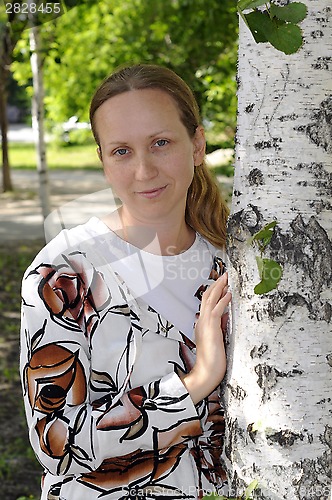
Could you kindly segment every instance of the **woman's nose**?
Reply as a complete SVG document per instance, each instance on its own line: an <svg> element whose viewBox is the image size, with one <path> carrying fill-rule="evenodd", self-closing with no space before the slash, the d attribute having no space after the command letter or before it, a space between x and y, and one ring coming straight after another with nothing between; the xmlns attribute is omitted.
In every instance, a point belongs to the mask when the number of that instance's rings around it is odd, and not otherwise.
<svg viewBox="0 0 332 500"><path fill-rule="evenodd" d="M137 156L137 163L135 169L135 176L137 180L146 180L151 179L157 176L158 174L158 169L154 163L153 159L150 155L146 154Z"/></svg>

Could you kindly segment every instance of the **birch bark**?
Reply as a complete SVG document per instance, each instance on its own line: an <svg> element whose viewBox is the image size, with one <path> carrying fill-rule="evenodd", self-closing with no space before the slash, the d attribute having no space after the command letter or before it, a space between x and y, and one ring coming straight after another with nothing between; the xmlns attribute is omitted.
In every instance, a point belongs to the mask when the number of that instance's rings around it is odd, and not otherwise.
<svg viewBox="0 0 332 500"><path fill-rule="evenodd" d="M44 221L51 211L50 204L50 199L48 175L46 157L45 137L44 126L44 94L42 68L42 63L40 42L39 29L34 23L32 18L32 27L29 35L30 39L31 61L31 65L33 77L33 88L34 92L32 102L32 125L35 136L37 163L37 168L39 180L39 193L42 213Z"/></svg>
<svg viewBox="0 0 332 500"><path fill-rule="evenodd" d="M331 163L332 143L332 10L328 0L305 0L309 14L302 24L304 44L300 51L288 57L267 44L256 44L246 26L241 21L238 75L238 122L233 202L229 228L230 281L233 289L232 332L229 338L229 366L225 383L225 399L228 410L225 460L230 480L231 495L240 495L253 480L259 481L253 498L280 500L326 500L331 498L332 458L332 341L331 337L332 225L332 167ZM279 223L269 246L269 256L279 262L284 270L278 289L262 296L255 295L253 290L259 279L255 258L258 253L246 243L248 238L273 219Z"/></svg>

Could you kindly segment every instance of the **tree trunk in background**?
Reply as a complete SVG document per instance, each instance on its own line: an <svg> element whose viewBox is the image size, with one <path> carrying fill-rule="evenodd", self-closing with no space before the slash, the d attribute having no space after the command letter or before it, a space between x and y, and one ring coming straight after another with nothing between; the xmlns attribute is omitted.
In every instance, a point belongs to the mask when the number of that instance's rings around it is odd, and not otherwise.
<svg viewBox="0 0 332 500"><path fill-rule="evenodd" d="M4 192L13 190L13 187L11 179L10 170L8 150L8 140L7 136L8 132L7 105L5 81L0 81L0 118L1 138L2 160L2 188ZM2 75L0 76L1 80L3 80Z"/></svg>
<svg viewBox="0 0 332 500"><path fill-rule="evenodd" d="M1 23L0 30L1 35L0 46L0 120L1 138L2 160L2 188L4 192L13 190L13 187L11 179L10 170L8 150L8 140L7 136L8 130L7 105L7 91L6 86L9 72L8 68L11 62L12 44L7 26Z"/></svg>
<svg viewBox="0 0 332 500"><path fill-rule="evenodd" d="M327 0L305 0L309 16L303 21L304 45L295 55L287 56L267 44L256 44L246 26L241 22L239 56L238 122L233 202L229 228L230 281L233 289L232 332L229 341L229 367L225 384L225 398L228 409L225 457L232 495L240 495L252 481L257 480L258 485L253 498L280 500L330 500L332 469L332 418L331 414L332 360L331 322L332 310L331 284L332 278L331 212L332 176L331 160L332 146L332 65L332 11ZM264 295L255 295L253 290L259 279L255 257L260 253L247 244L247 238L273 220L279 221L266 255L276 260L283 266L283 276L278 289Z"/></svg>
<svg viewBox="0 0 332 500"><path fill-rule="evenodd" d="M32 125L35 135L37 159L37 167L39 179L39 192L42 212L44 220L49 214L51 210L50 203L49 184L46 157L46 152L44 132L44 91L43 86L42 63L40 44L39 29L37 26L33 26L30 31L31 65L33 77L33 83L34 93L32 101Z"/></svg>

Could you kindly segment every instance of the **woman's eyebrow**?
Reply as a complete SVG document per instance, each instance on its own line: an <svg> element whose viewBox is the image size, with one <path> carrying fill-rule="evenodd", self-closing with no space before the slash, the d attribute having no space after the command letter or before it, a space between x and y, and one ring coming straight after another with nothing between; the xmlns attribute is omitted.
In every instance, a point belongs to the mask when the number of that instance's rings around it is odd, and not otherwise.
<svg viewBox="0 0 332 500"><path fill-rule="evenodd" d="M168 129L164 129L159 131L158 131L148 135L147 138L150 139L159 135L161 135L167 133L172 133L172 130ZM108 146L121 144L125 144L130 141L126 140L122 140L118 139L120 140L113 140L106 143L105 146Z"/></svg>
<svg viewBox="0 0 332 500"><path fill-rule="evenodd" d="M158 135L164 134L165 133L169 133L173 131L169 129L164 129L159 131L158 131L148 136L150 138L152 138Z"/></svg>

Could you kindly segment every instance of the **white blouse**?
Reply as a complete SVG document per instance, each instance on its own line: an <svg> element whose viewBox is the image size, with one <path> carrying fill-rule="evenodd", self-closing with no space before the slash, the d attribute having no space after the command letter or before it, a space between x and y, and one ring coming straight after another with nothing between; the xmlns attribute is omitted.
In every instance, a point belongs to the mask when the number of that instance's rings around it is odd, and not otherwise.
<svg viewBox="0 0 332 500"><path fill-rule="evenodd" d="M191 247L184 252L176 255L164 256L154 254L138 248L122 239L112 231L98 217L93 217L88 221L87 226L91 232L100 235L104 234L109 245L109 254L112 264L112 268L123 278L134 297L140 297L158 311L191 339L193 339L193 330L195 315L198 311L199 301L195 295L196 290L208 279L211 269L213 258L217 251L213 245L197 233L195 240Z"/></svg>

